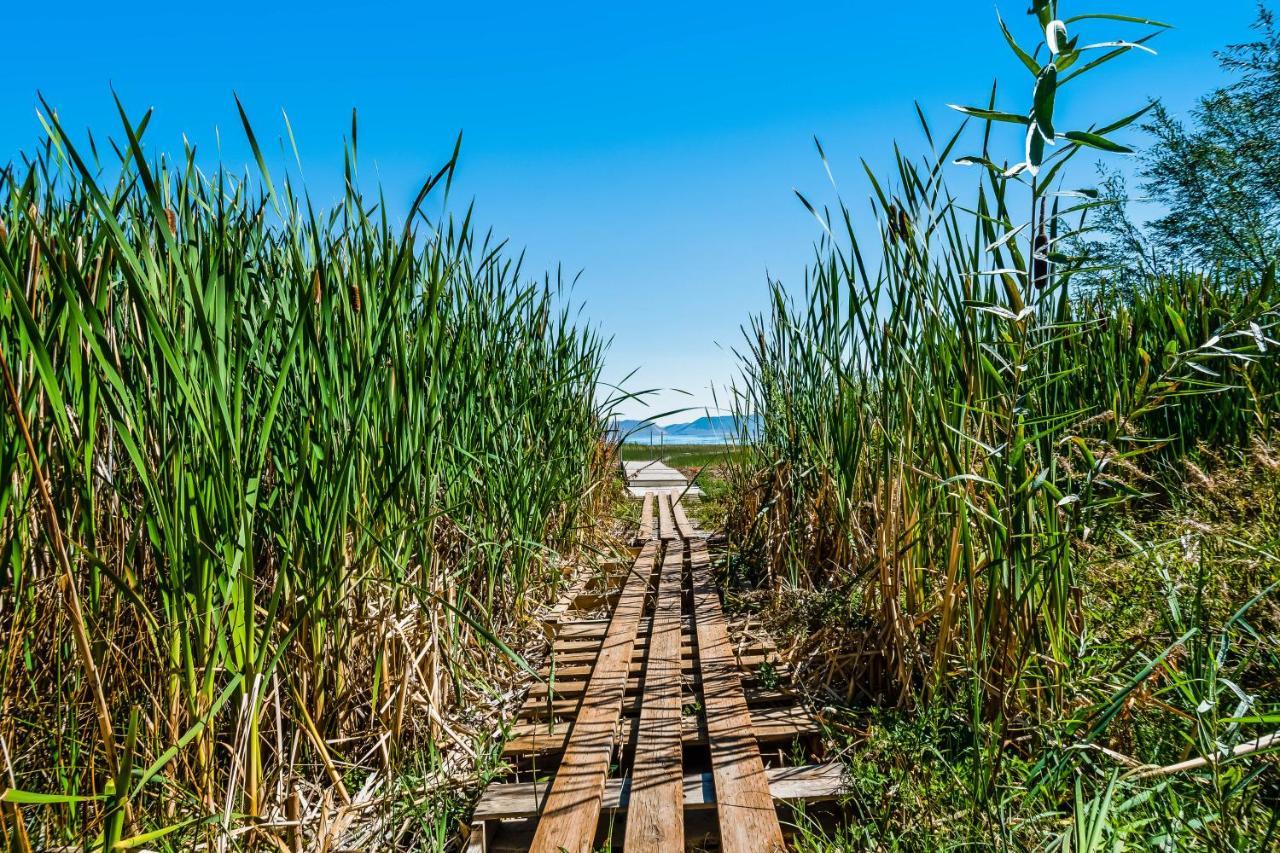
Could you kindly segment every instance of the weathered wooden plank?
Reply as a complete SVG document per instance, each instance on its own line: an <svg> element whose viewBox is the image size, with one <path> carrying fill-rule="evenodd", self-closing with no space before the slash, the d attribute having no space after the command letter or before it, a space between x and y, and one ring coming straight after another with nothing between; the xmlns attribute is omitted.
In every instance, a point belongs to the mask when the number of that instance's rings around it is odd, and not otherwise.
<svg viewBox="0 0 1280 853"><path fill-rule="evenodd" d="M548 636L555 636L561 623L565 622L573 611L589 609L583 606L593 599L616 594L618 588L630 570L630 564L622 564L616 561L610 561L596 566L579 566L571 583L560 596L556 603L542 620L547 629Z"/></svg>
<svg viewBox="0 0 1280 853"><path fill-rule="evenodd" d="M598 644L591 645L584 644L574 647L557 647L554 652L554 658L558 671L568 666L594 663L598 653ZM646 637L638 636L633 652L633 660L643 660L649 645ZM692 645L686 636L681 646L681 654L686 657L692 655ZM769 650L758 645L747 650L747 654L768 654ZM541 668L543 673L547 670L549 664Z"/></svg>
<svg viewBox="0 0 1280 853"><path fill-rule="evenodd" d="M580 655L556 655L555 679L566 681L583 679L591 676L594 661L598 655L590 654ZM779 659L776 653L764 651L753 651L736 656L737 664L740 668L749 669L773 663ZM693 659L693 651L691 646L681 646L682 671L691 675L696 672L697 664ZM630 666L630 675L637 676L643 674L646 670L645 658L633 651L633 659ZM551 677L551 669L549 664L539 668L539 676L545 679Z"/></svg>
<svg viewBox="0 0 1280 853"><path fill-rule="evenodd" d="M745 698L717 592L713 582L705 540L695 539L689 542L694 612L708 737L718 809L722 851L729 853L744 851L779 851L783 849L783 839Z"/></svg>
<svg viewBox="0 0 1280 853"><path fill-rule="evenodd" d="M682 766L681 610L684 548L682 543L670 542L666 547L661 569L647 657L644 663L644 683L637 741L633 760L630 809L625 836L625 848L629 851L657 851L683 850L684 844Z"/></svg>
<svg viewBox="0 0 1280 853"><path fill-rule="evenodd" d="M624 468L628 485L635 487L656 484L667 486L681 485L687 482L686 478L676 469L662 462L655 461L629 461L624 463Z"/></svg>
<svg viewBox="0 0 1280 853"><path fill-rule="evenodd" d="M597 641L605 634L609 623L609 619L576 619L562 624L556 638L556 642ZM744 630L752 626L750 620L727 620L727 625L735 632ZM644 617L639 621L638 636L642 636L647 633L651 624L651 617ZM682 623L687 631L692 628L693 620L691 616L682 616Z"/></svg>
<svg viewBox="0 0 1280 853"><path fill-rule="evenodd" d="M644 495L640 522L636 537L636 542L642 544L650 539L654 538L654 504L655 496L653 492L648 492Z"/></svg>
<svg viewBox="0 0 1280 853"><path fill-rule="evenodd" d="M686 513L682 500L673 500L673 505L672 509L674 520L680 536L686 540L691 539L696 535L694 526L690 521Z"/></svg>
<svg viewBox="0 0 1280 853"><path fill-rule="evenodd" d="M776 741L816 733L820 726L807 709L797 704L783 707L769 707L749 709L750 725L757 741ZM573 723L567 722L528 722L516 724L512 730L512 737L504 747L503 756L511 756L536 753L549 754L562 750ZM703 719L693 715L683 715L681 719L681 741L686 746L707 744L707 732ZM622 745L637 743L637 720L633 717L622 719Z"/></svg>
<svg viewBox="0 0 1280 853"><path fill-rule="evenodd" d="M572 608L575 600L582 592L586 585L588 578L585 572L577 578L569 588L564 591L556 604L551 611L543 620L544 624L548 626L548 636L554 634L555 627L566 615Z"/></svg>
<svg viewBox="0 0 1280 853"><path fill-rule="evenodd" d="M561 625L556 637L557 643L580 638L585 639L593 639L602 638L607 631L610 619L578 619ZM638 624L638 631L646 631L650 620L642 618Z"/></svg>
<svg viewBox="0 0 1280 853"><path fill-rule="evenodd" d="M671 505L671 497L669 493L664 492L657 495L659 526L659 536L663 541L675 540L678 536L678 532L674 527Z"/></svg>
<svg viewBox="0 0 1280 853"><path fill-rule="evenodd" d="M531 848L540 853L585 853L590 850L594 839L616 729L627 684L629 664L657 554L657 545L652 540L644 546L623 589L612 616L603 646L546 802Z"/></svg>
<svg viewBox="0 0 1280 853"><path fill-rule="evenodd" d="M488 827L484 819L474 819L470 827L465 848L463 848L463 853L488 853Z"/></svg>
<svg viewBox="0 0 1280 853"><path fill-rule="evenodd" d="M752 639L734 649L742 666L756 666L763 662L771 662L779 656L776 648L762 641ZM598 653L599 643L593 645L583 644L575 646L556 647L554 654L557 667L561 667L586 663L593 663ZM633 660L642 660L648 649L648 637L638 635L633 653ZM681 654L686 657L693 655L693 648L690 637L686 634L682 639ZM756 659L750 663L743 663L745 659Z"/></svg>
<svg viewBox="0 0 1280 853"><path fill-rule="evenodd" d="M762 663L771 663L780 659L777 649L766 643L751 639L749 642L734 649L740 664L744 668L759 666ZM554 654L558 671L568 666L593 663L598 655L599 644L585 645L557 649ZM633 653L633 660L643 660L648 648L648 637L638 636ZM681 656L690 657L694 652L691 640L687 635L683 640L681 647ZM550 665L549 662L541 668L541 674L545 677Z"/></svg>
<svg viewBox="0 0 1280 853"><path fill-rule="evenodd" d="M564 698L583 695L587 690L588 682L581 679L559 679L555 680L553 696ZM552 691L550 682L542 681L530 686L526 701L543 702ZM698 666L693 666L683 680L687 685L695 687L702 685L702 675ZM761 676L756 672L749 669L741 671L739 677L744 685L761 683ZM630 693L640 690L642 686L642 678L638 675L631 675L626 684L626 691ZM767 680L782 679L789 677L789 670L784 666L779 666Z"/></svg>
<svg viewBox="0 0 1280 853"><path fill-rule="evenodd" d="M838 798L844 791L843 766L837 762L790 767L770 768L765 771L772 799L778 802L815 802ZM482 821L531 817L537 814L547 789L546 783L528 783L491 784L477 805L473 821ZM708 809L716 806L715 791L711 772L684 775L682 782L683 805L685 809ZM633 796L631 779L620 778L607 780L602 805L608 811L629 809Z"/></svg>
<svg viewBox="0 0 1280 853"><path fill-rule="evenodd" d="M518 713L518 719L545 722L548 718L570 720L576 715L581 695L555 699L548 703L544 697L540 700L530 700L523 704ZM749 708L792 704L796 697L794 693L784 688L769 689L746 681L743 686ZM629 692L623 701L622 712L624 716L638 716L640 708L640 690ZM696 703L697 697L693 691L694 685L685 684L683 690L683 704Z"/></svg>
<svg viewBox="0 0 1280 853"><path fill-rule="evenodd" d="M545 698L525 702L518 711L517 718L522 721L546 723L550 719L570 720L575 717L580 703L581 691L577 691L578 695L552 699L549 703ZM761 708L793 704L797 696L787 688L766 688L748 681L744 683L744 691L750 708ZM640 709L640 690L628 691L622 706L624 716L637 717ZM683 689L683 705L693 705L699 702L696 685L684 684Z"/></svg>

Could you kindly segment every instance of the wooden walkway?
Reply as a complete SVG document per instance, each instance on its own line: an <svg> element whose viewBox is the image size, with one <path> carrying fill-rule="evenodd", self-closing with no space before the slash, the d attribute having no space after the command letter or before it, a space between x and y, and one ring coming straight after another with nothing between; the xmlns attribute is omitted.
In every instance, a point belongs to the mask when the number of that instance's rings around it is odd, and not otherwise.
<svg viewBox="0 0 1280 853"><path fill-rule="evenodd" d="M692 522L676 492L661 490L645 493L632 561L590 591L577 587L548 623L552 655L521 709L502 753L512 771L505 780L488 785L474 813L468 851L586 852L595 850L664 851L716 849L729 852L784 850L783 816L792 805L838 798L842 773L837 763L812 763L817 746L817 722L784 685L788 674L771 645L745 624L730 624L722 609L705 537Z"/></svg>
<svg viewBox="0 0 1280 853"><path fill-rule="evenodd" d="M623 465L629 495L639 498L648 493L672 492L676 497L684 496L690 498L698 498L703 494L697 486L691 486L683 474L661 461L625 461Z"/></svg>

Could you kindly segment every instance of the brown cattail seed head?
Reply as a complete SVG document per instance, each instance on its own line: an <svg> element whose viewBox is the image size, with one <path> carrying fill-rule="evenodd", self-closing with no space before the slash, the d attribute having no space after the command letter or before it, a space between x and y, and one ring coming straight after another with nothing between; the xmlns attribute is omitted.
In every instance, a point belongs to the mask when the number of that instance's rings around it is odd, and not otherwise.
<svg viewBox="0 0 1280 853"><path fill-rule="evenodd" d="M359 286L357 284L353 284L351 290L351 306L354 312L360 313L362 306Z"/></svg>
<svg viewBox="0 0 1280 853"><path fill-rule="evenodd" d="M1033 280L1037 289L1043 289L1048 286L1050 273L1047 255L1049 242L1047 236L1042 233L1035 238L1033 252Z"/></svg>
<svg viewBox="0 0 1280 853"><path fill-rule="evenodd" d="M168 226L171 235L176 236L176 216L175 211L171 208L165 208L165 216Z"/></svg>
<svg viewBox="0 0 1280 853"><path fill-rule="evenodd" d="M6 240L8 237L8 230L3 221L4 220L0 220L0 240Z"/></svg>
<svg viewBox="0 0 1280 853"><path fill-rule="evenodd" d="M896 243L900 241L904 242L910 237L910 220L906 210L894 204L890 204L887 210L888 225L891 242Z"/></svg>
<svg viewBox="0 0 1280 853"><path fill-rule="evenodd" d="M320 304L322 295L321 284L322 283L321 276L319 269L318 268L313 271L312 283L313 289L313 298L316 305Z"/></svg>
<svg viewBox="0 0 1280 853"><path fill-rule="evenodd" d="M1041 199L1039 231L1033 242L1033 252L1032 277L1035 287L1042 290L1049 285L1050 270L1049 263L1047 256L1049 249L1049 239L1047 235L1045 222L1046 210L1045 200Z"/></svg>

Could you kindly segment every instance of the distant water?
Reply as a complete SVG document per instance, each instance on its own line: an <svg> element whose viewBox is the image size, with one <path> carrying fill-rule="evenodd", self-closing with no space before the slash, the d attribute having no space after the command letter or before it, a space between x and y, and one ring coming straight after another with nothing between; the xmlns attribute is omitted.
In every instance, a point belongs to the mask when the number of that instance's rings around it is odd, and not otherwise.
<svg viewBox="0 0 1280 853"><path fill-rule="evenodd" d="M633 435L624 440L627 444L659 447L664 446L693 445L723 445L739 443L737 436L721 435L678 435L666 437L665 441L651 440L647 437L638 435Z"/></svg>

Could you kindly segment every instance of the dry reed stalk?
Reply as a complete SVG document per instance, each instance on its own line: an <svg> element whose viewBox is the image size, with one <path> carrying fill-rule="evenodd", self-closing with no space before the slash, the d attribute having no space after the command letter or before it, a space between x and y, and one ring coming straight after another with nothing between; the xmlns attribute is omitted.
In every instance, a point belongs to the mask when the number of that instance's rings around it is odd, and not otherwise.
<svg viewBox="0 0 1280 853"><path fill-rule="evenodd" d="M67 552L56 510L34 446L6 355L0 349L0 365L13 414L28 455L46 518L48 530L62 575L61 580L62 591L78 657L90 685L99 732L109 773L114 777L119 771L113 727L98 668L94 660L71 562ZM133 822L130 806L127 797L123 803L127 821L131 827Z"/></svg>

